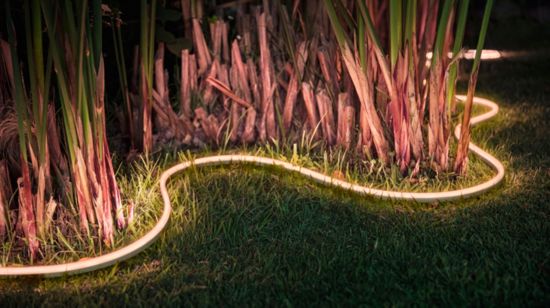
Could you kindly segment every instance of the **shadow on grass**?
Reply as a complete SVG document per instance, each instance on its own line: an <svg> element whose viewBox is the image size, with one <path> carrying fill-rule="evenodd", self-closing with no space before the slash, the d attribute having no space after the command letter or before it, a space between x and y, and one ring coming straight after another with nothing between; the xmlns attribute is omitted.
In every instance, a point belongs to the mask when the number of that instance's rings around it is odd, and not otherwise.
<svg viewBox="0 0 550 308"><path fill-rule="evenodd" d="M527 204L520 200L533 198L530 193L513 195L501 189L475 200L416 208L406 203L391 203L357 198L347 193L325 189L299 177L255 168L223 167L189 173L194 192L189 196L178 196L176 202L188 207L176 206L170 225L159 242L139 256L116 267L87 275L50 280L11 280L4 283L3 293L5 300L24 305L44 301L49 304L128 304L137 301L159 304L297 304L333 303L338 304L380 303L481 304L510 303L542 303L547 300L548 242L547 206L544 202ZM187 179L180 176L173 185L186 186Z"/></svg>

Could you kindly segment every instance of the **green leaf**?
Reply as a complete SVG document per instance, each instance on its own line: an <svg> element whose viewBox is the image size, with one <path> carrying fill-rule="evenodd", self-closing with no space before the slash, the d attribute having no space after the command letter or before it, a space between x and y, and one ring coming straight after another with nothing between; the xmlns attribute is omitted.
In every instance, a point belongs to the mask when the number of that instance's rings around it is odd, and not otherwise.
<svg viewBox="0 0 550 308"><path fill-rule="evenodd" d="M168 43L170 43L176 40L176 37L170 32L161 27L156 27L155 32L155 37L156 41Z"/></svg>
<svg viewBox="0 0 550 308"><path fill-rule="evenodd" d="M177 38L169 43L166 43L166 46L169 51L178 57L181 56L181 51L184 49L191 49L192 45L192 41L189 39L181 37L182 38Z"/></svg>
<svg viewBox="0 0 550 308"><path fill-rule="evenodd" d="M174 22L175 21L180 21L182 20L182 16L181 12L176 10L170 9L160 6L158 6L156 14L156 20L159 21L170 21Z"/></svg>
<svg viewBox="0 0 550 308"><path fill-rule="evenodd" d="M457 24L456 29L455 40L453 48L453 58L456 57L462 47L463 40L466 21L469 3L469 0L462 0L460 4ZM456 82L458 71L458 65L457 61L453 61L449 70L449 75L447 83L448 88L447 95L447 104L451 105L453 99L455 94ZM449 113L453 110L449 109Z"/></svg>
<svg viewBox="0 0 550 308"><path fill-rule="evenodd" d="M397 61L398 54L401 47L402 35L402 4L401 0L391 0L390 3L390 52L391 66L392 71Z"/></svg>
<svg viewBox="0 0 550 308"><path fill-rule="evenodd" d="M446 0L442 9L441 12L440 18L437 29L436 40L434 47L433 54L433 63L435 63L437 58L443 55L439 55L442 52L448 20L452 9L453 0Z"/></svg>

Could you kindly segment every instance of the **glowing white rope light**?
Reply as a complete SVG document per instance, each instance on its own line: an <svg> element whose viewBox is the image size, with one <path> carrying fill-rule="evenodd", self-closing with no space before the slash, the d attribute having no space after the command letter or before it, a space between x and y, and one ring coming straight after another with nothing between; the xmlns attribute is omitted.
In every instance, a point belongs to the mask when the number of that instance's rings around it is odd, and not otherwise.
<svg viewBox="0 0 550 308"><path fill-rule="evenodd" d="M502 58L502 54L500 51L491 49L483 49L481 55L481 60L492 60ZM474 59L474 58L476 54L476 50L474 49L469 49L464 52L462 56L464 58L470 60ZM426 54L426 58L427 60L431 60L433 56L433 52L427 52ZM452 52L449 52L448 55L449 58L452 58L453 54Z"/></svg>
<svg viewBox="0 0 550 308"><path fill-rule="evenodd" d="M497 50L485 49L483 49L481 55L481 59L484 60L492 60L501 58L502 56L501 52ZM475 58L476 52L476 50L472 49L470 49L464 53L463 57L470 60Z"/></svg>
<svg viewBox="0 0 550 308"><path fill-rule="evenodd" d="M355 184L333 178L315 171L286 162L269 158L244 155L227 155L203 157L192 161L188 161L175 165L164 172L161 176L160 183L161 193L164 204L162 215L154 227L142 237L128 245L112 252L96 257L83 259L78 261L55 265L23 266L15 266L0 267L0 276L41 275L47 277L52 277L78 274L98 270L128 259L142 251L154 242L165 228L170 218L172 208L166 185L170 177L191 167L210 166L237 163L248 163L258 165L266 165L275 166L304 175L319 183L351 191L363 195L376 197L381 199L400 200L413 200L419 202L447 201L460 199L478 195L490 189L502 181L505 172L504 167L500 161L474 144L470 142L469 150L478 156L496 170L496 175L486 182L464 189L442 192L405 192L381 190ZM474 97L474 103L491 109L487 112L472 118L471 125L478 124L498 114L498 105L490 100ZM457 126L454 133L456 138L460 136L460 126ZM459 95L458 100L465 100L465 96Z"/></svg>

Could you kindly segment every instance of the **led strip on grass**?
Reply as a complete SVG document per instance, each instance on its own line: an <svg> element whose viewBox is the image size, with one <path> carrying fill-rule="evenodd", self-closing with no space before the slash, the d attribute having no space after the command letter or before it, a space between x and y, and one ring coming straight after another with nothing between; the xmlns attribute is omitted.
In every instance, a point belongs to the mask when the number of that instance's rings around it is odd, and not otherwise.
<svg viewBox="0 0 550 308"><path fill-rule="evenodd" d="M164 204L162 215L154 227L142 237L129 245L109 253L96 257L82 259L78 261L55 265L25 266L16 266L0 267L0 276L13 276L38 275L48 277L53 277L83 273L101 269L130 258L145 249L157 239L169 221L172 208L166 185L171 176L192 167L221 165L236 163L247 163L257 165L264 165L275 166L304 175L319 183L351 191L366 196L371 196L382 199L399 200L410 200L418 202L450 201L479 195L497 185L504 178L504 168L501 162L491 155L474 144L469 142L469 150L475 154L496 170L496 175L486 182L465 189L442 192L401 192L376 189L336 179L318 172L286 162L270 158L245 155L232 155L210 156L184 162L171 167L161 175L160 184L161 193ZM495 116L498 112L498 105L490 100L474 97L474 104L490 108L489 111L471 119L472 126ZM460 126L457 126L454 133L456 138L460 136ZM462 95L457 95L458 100L464 101L466 97Z"/></svg>

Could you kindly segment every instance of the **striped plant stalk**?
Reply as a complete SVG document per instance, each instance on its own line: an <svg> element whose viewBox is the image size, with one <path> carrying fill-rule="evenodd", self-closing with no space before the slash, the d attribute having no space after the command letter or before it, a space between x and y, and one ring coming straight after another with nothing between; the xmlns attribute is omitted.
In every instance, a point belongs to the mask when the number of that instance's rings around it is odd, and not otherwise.
<svg viewBox="0 0 550 308"><path fill-rule="evenodd" d="M447 95L446 100L449 107L449 112L453 112L456 106L455 93L456 84L458 72L458 62L456 58L459 54L461 49L464 35L467 16L468 9L469 5L469 0L461 0L459 10L456 28L456 32L455 39L452 52L453 61L450 65L447 82Z"/></svg>
<svg viewBox="0 0 550 308"><path fill-rule="evenodd" d="M402 173L406 173L410 161L409 122L409 106L407 89L409 64L408 66L409 57L407 49L402 50L403 40L403 33L402 2L398 0L392 0L389 7L390 23L390 44L391 76L392 76L391 83L386 85L390 92L390 104L389 108L392 120L395 153L396 152L397 163Z"/></svg>
<svg viewBox="0 0 550 308"><path fill-rule="evenodd" d="M308 58L308 54L305 42L300 42L296 49L296 56L293 60L295 64L288 85L287 94L285 98L283 116L283 126L285 131L290 131L291 127L292 117L294 112L294 108L296 104L296 100L299 92L299 84L304 72L305 64Z"/></svg>
<svg viewBox="0 0 550 308"><path fill-rule="evenodd" d="M17 228L22 230L27 241L31 261L36 258L39 251L39 241L46 241L54 212L57 206L57 202L53 200L53 193L50 167L53 163L56 167L59 163L50 158L50 145L55 150L59 145L58 140L49 138L48 117L50 107L48 103L49 97L49 85L52 66L50 60L45 66L43 59L42 26L40 3L36 0L30 1L23 2L24 16L24 22L28 69L27 73L30 86L29 93L25 89L23 74L16 48L15 31L11 17L10 3L7 3L6 20L8 25L11 51L5 50L4 55L4 63L9 59L10 63L4 72L8 77L12 86L11 95L16 107L16 116L18 120L21 177L17 180L19 191L19 210L20 224ZM4 173L3 185L9 185L9 174Z"/></svg>
<svg viewBox="0 0 550 308"><path fill-rule="evenodd" d="M493 4L493 0L488 0L485 6L481 27L478 39L474 61L468 84L468 89L461 129L454 169L456 174L463 175L467 172L468 154L468 145L470 141L470 123L472 108L474 94L477 82L478 75L481 55L488 27L489 19Z"/></svg>
<svg viewBox="0 0 550 308"><path fill-rule="evenodd" d="M418 64L417 31L417 20L418 0L412 0L407 2L404 41L404 50L403 54L408 60L408 70L407 81L404 86L405 100L408 105L409 111L409 139L411 147L411 156L416 160L415 169L418 170L423 152L422 120L421 116L422 100L420 93L422 81L418 79L416 72L419 69ZM424 63L421 68L425 68Z"/></svg>
<svg viewBox="0 0 550 308"><path fill-rule="evenodd" d="M330 18L332 26L340 47L342 58L353 83L360 102L364 106L364 110L369 120L369 125L378 157L382 162L389 163L389 146L383 132L383 128L370 95L374 85L368 78L360 64L354 56L348 39L331 0L325 0L325 6ZM364 19L367 24L367 28L372 27L372 24L369 25L370 17Z"/></svg>
<svg viewBox="0 0 550 308"><path fill-rule="evenodd" d="M45 204L47 198L51 197L50 160L49 155L47 130L48 98L48 88L46 86L45 70L43 61L42 36L42 27L40 5L38 0L32 0L32 4L25 0L25 22L27 49L27 58L29 65L30 89L31 95L33 122L36 128L36 148L37 164L34 168L37 179L36 210L36 223L39 236L41 239L45 239L46 229ZM48 192L48 196L46 196L46 189Z"/></svg>
<svg viewBox="0 0 550 308"><path fill-rule="evenodd" d="M273 99L273 95L275 88L274 84L272 82L272 68L270 51L268 45L266 14L262 13L257 17L258 37L260 53L260 69L262 89L261 120L259 126L263 128L260 131L260 141L264 142L268 140L278 140L278 130L276 125L274 104Z"/></svg>
<svg viewBox="0 0 550 308"><path fill-rule="evenodd" d="M445 41L447 28L452 22L451 13L453 9L452 4L453 0L445 0L440 14L433 54L429 79L429 115L428 138L428 154L436 171L446 171L448 167L448 157L450 129L447 108L448 108L445 99L445 75L447 59L447 53ZM437 15L437 10L431 13Z"/></svg>
<svg viewBox="0 0 550 308"><path fill-rule="evenodd" d="M140 64L139 69L140 75L139 92L141 100L142 110L142 132L143 136L142 143L142 151L147 154L151 153L153 146L153 137L152 133L153 127L152 115L153 103L152 93L153 89L154 54L154 41L156 10L156 0L152 0L150 5L147 4L147 0L141 0L140 5L141 30L140 37Z"/></svg>
<svg viewBox="0 0 550 308"><path fill-rule="evenodd" d="M21 176L17 180L19 196L18 202L19 228L23 231L27 244L31 262L38 257L39 249L39 242L36 223L36 204L34 201L31 184L31 174L29 168L29 148L33 140L30 124L32 120L28 107L28 99L24 89L22 72L19 58L17 54L15 29L11 15L11 10L10 3L6 2L6 23L8 31L8 41L10 49L9 57L11 58L11 76L9 76L12 86L12 92L16 110L20 159ZM34 100L33 104L38 104Z"/></svg>
<svg viewBox="0 0 550 308"><path fill-rule="evenodd" d="M60 3L42 1L41 5L49 39L52 58L56 73L57 85L61 107L70 169L74 187L75 202L79 209L81 229L90 235L90 223L98 226L94 230L107 246L113 242L115 219L119 228L123 228L125 224L120 194L116 181L108 147L106 140L106 129L104 107L105 77L103 58L101 51L102 29L101 25L100 0L94 0L91 5L94 19L92 23L89 17L89 6L86 0L75 5L67 0ZM61 7L65 8L59 19L54 19L55 14L62 11Z"/></svg>
<svg viewBox="0 0 550 308"><path fill-rule="evenodd" d="M121 90L124 103L125 118L127 122L126 124L130 138L130 147L131 151L136 150L136 144L140 144L139 136L136 131L135 117L134 110L130 96L130 91L127 72L125 63L126 63L125 59L122 34L121 32L122 22L119 11L115 11L111 16L111 25L115 55L119 80L119 83Z"/></svg>
<svg viewBox="0 0 550 308"><path fill-rule="evenodd" d="M11 227L9 226L8 219L9 201L11 197L12 192L11 185L9 177L8 164L6 160L2 159L0 162L0 243L3 243L5 238Z"/></svg>

